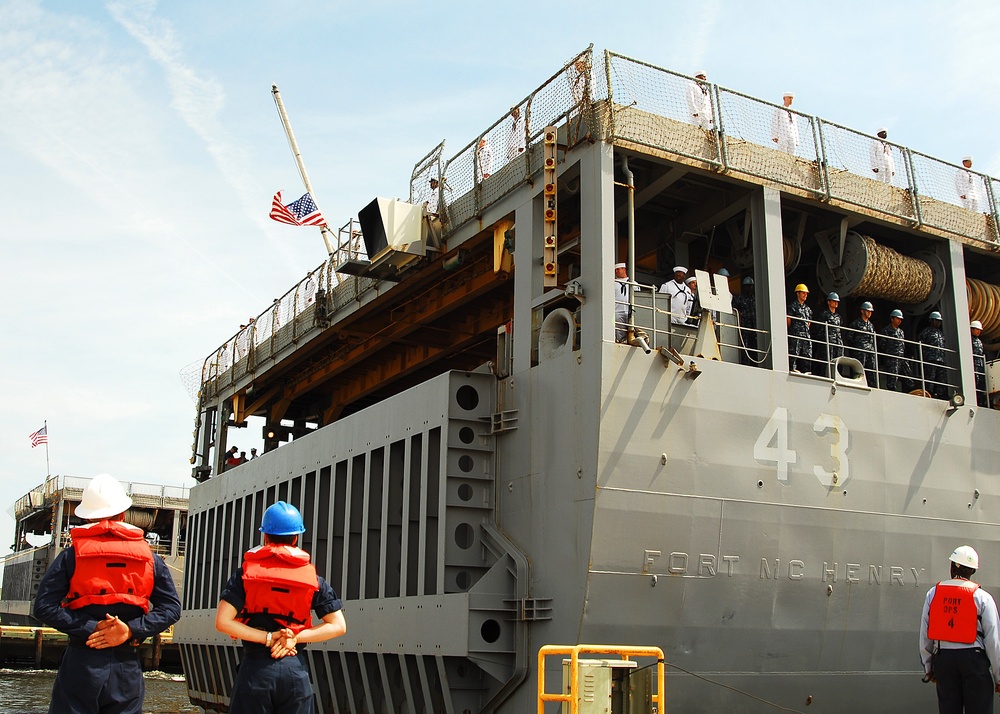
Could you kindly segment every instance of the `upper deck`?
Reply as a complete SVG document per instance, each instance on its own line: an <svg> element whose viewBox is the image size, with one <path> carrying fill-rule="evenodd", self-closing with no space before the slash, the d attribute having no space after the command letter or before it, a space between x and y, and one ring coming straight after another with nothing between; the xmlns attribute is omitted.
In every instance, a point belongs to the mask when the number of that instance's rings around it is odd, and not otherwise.
<svg viewBox="0 0 1000 714"><path fill-rule="evenodd" d="M210 473L209 444L224 452L223 424L244 426L247 416L265 416L266 449L448 369L471 369L497 357L496 329L513 318L514 291L502 262L504 236L513 226L513 195L536 188L543 161L541 137L546 126L557 126L560 164L559 287L581 275L579 169L567 168L567 156L594 141L611 147L634 175L633 246L616 239L614 258L630 257L634 286L653 288L653 298L634 308L635 320L653 331L673 332L656 324L657 316L671 310L654 295L675 262L755 276L770 294L758 296L760 363L774 369L787 369L786 328L778 324L789 286L801 281L848 295L880 297L876 312L881 321L896 306L919 318L946 299L949 343L947 387L963 392L959 365L968 363L956 325L965 308L986 325L985 337L1000 335L1000 316L993 304L992 286L1000 272L995 261L975 257L956 274L954 256L985 256L998 251L998 180L890 142L883 142L896 170L887 183L871 171L874 136L709 83L699 84L712 108L707 128L693 122L687 100L692 78L608 51L596 56L590 49L575 57L527 97L447 160L442 143L416 164L410 179L410 201L436 203L442 230L442 248L393 280L337 273L337 268L365 253L355 222L345 225L334 255L209 355L202 366L199 415L202 445L195 444L193 461L201 478ZM860 271L849 231L862 233L889 251L928 265L927 286L918 299L904 304L897 284L860 292L848 273ZM765 266L752 234L763 235L753 197L762 187L781 195L784 276ZM792 152L777 148L772 133L774 114L786 111L797 118L799 142ZM719 334L731 360L747 342L745 331L731 326ZM964 206L954 183L962 171L975 186L980 199L974 209ZM924 389L922 348L907 323L908 355ZM613 224L626 223L625 173L618 171ZM951 305L956 283L967 271L969 297ZM856 304L843 305L845 324L855 315ZM733 244L727 255L718 246ZM226 418L209 413L221 408Z"/></svg>

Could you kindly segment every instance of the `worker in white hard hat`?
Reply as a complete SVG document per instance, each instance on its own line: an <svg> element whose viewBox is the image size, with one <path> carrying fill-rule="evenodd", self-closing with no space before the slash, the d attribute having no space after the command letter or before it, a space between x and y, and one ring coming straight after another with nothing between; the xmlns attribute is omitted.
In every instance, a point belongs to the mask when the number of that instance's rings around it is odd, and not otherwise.
<svg viewBox="0 0 1000 714"><path fill-rule="evenodd" d="M982 322L975 320L970 323L970 329L972 341L974 372L978 407L988 407L988 398L986 384L986 374L985 351L983 343L980 336L982 332Z"/></svg>
<svg viewBox="0 0 1000 714"><path fill-rule="evenodd" d="M794 92L785 92L783 96L783 107L775 107L772 117L772 138L778 149L789 154L795 154L799 141L799 133L797 123L797 114L789 110L794 100Z"/></svg>
<svg viewBox="0 0 1000 714"><path fill-rule="evenodd" d="M870 152L872 170L876 179L891 185L895 171L893 152L892 147L887 140L887 131L886 127L880 127L876 133L877 139L871 143Z"/></svg>
<svg viewBox="0 0 1000 714"><path fill-rule="evenodd" d="M979 203L983 188L983 180L976 174L971 171L973 160L973 156L965 156L962 160L962 168L957 171L955 177L956 192L963 207L971 211L979 212Z"/></svg>
<svg viewBox="0 0 1000 714"><path fill-rule="evenodd" d="M950 557L950 579L936 584L927 593L921 616L919 645L925 680L936 683L939 712L976 714L993 712L993 694L1000 691L1000 643L997 606L992 596L970 580L980 565L978 552L967 544L954 549Z"/></svg>
<svg viewBox="0 0 1000 714"><path fill-rule="evenodd" d="M616 342L621 343L626 342L629 320L629 314L630 302L629 298L630 290L626 262L615 263L614 269L615 313L615 330Z"/></svg>
<svg viewBox="0 0 1000 714"><path fill-rule="evenodd" d="M931 393L934 398L947 399L949 387L947 372L945 368L946 360L945 352L946 344L942 328L942 316L940 312L934 311L929 314L928 319L929 324L917 335L920 343L920 356L922 363L922 380L924 384L923 389Z"/></svg>
<svg viewBox="0 0 1000 714"><path fill-rule="evenodd" d="M690 121L697 126L706 130L711 130L714 126L710 86L707 82L707 73L703 70L698 70L695 74L695 79L689 82L686 92Z"/></svg>
<svg viewBox="0 0 1000 714"><path fill-rule="evenodd" d="M810 330L812 319L811 307L806 304L809 293L808 287L801 282L794 287L795 298L789 303L786 313L786 323L789 339L789 372L802 373L810 371L812 352L812 346L810 336Z"/></svg>
<svg viewBox="0 0 1000 714"><path fill-rule="evenodd" d="M673 279L664 283L657 292L671 296L669 309L672 324L685 324L690 313L693 302L693 295L686 285L685 281L688 271L686 267L679 265L673 268Z"/></svg>
<svg viewBox="0 0 1000 714"><path fill-rule="evenodd" d="M68 636L68 643L55 681L49 709L50 714L142 713L145 687L137 644L163 631L179 619L181 607L171 574L162 558L152 553L141 529L122 521L132 502L120 483L107 473L93 477L84 490L74 514L89 523L71 529L72 545L58 554L40 581L34 604L34 617Z"/></svg>
<svg viewBox="0 0 1000 714"><path fill-rule="evenodd" d="M900 376L906 373L907 367L905 360L905 336L901 326L903 319L903 312L899 309L895 309L890 312L889 321L879 332L877 338L878 367L881 373L882 387L891 391L895 391L904 383Z"/></svg>

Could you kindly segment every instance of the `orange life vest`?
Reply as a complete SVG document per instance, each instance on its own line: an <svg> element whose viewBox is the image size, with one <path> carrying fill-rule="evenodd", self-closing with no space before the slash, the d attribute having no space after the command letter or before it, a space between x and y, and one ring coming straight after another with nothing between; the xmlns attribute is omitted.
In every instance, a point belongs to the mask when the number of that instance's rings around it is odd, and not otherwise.
<svg viewBox="0 0 1000 714"><path fill-rule="evenodd" d="M934 640L968 644L973 644L977 636L978 612L973 593L981 586L970 581L954 579L937 583L929 610L928 630L927 635L929 639Z"/></svg>
<svg viewBox="0 0 1000 714"><path fill-rule="evenodd" d="M313 595L320 589L315 568L310 562L310 555L299 548L287 545L267 544L248 551L244 556L243 571L243 582L246 595L245 605L239 616L240 621L248 622L253 615L266 615L297 633L310 626Z"/></svg>
<svg viewBox="0 0 1000 714"><path fill-rule="evenodd" d="M75 568L63 606L73 610L89 605L129 604L138 606L148 613L150 608L149 599L154 587L154 562L151 549L144 539L144 530L122 522L105 520L74 528L71 533L75 559Z"/></svg>

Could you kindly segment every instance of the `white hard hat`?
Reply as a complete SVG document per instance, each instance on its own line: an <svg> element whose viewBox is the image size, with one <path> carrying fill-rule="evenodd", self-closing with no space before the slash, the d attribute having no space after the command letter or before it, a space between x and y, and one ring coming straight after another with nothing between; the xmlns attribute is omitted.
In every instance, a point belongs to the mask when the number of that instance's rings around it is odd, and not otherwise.
<svg viewBox="0 0 1000 714"><path fill-rule="evenodd" d="M967 155L962 158L963 162L967 161L971 163L973 161L973 157L971 155Z"/></svg>
<svg viewBox="0 0 1000 714"><path fill-rule="evenodd" d="M952 563L978 570L979 566L979 556L976 550L970 546L962 545L954 550L949 559Z"/></svg>
<svg viewBox="0 0 1000 714"><path fill-rule="evenodd" d="M970 328L975 329L983 329L982 323L980 321L976 320L970 323Z"/></svg>
<svg viewBox="0 0 1000 714"><path fill-rule="evenodd" d="M126 493L120 482L108 474L99 474L92 479L88 485L84 488L81 502L74 511L75 515L83 519L102 519L111 517L122 513L130 508L132 504L132 500Z"/></svg>

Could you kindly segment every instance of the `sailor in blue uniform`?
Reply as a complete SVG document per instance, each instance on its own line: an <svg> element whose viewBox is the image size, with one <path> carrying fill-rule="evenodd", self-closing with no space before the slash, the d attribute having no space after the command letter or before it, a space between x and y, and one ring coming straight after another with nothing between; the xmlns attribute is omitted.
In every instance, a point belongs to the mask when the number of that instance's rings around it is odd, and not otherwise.
<svg viewBox="0 0 1000 714"><path fill-rule="evenodd" d="M980 337L982 330L982 323L977 320L971 322L970 327L972 338L974 372L978 406L984 407L988 407L988 398L986 388L986 376L985 351L983 343Z"/></svg>
<svg viewBox="0 0 1000 714"><path fill-rule="evenodd" d="M871 387L877 387L877 379L875 359L875 329L870 320L873 310L872 302L864 301L860 308L861 316L850 323L846 343L851 348L850 355L862 363L865 369L867 384Z"/></svg>
<svg viewBox="0 0 1000 714"><path fill-rule="evenodd" d="M795 288L796 299L788 305L786 322L789 336L789 371L794 372L805 372L809 370L812 353L812 347L810 337L810 326L812 319L812 310L805 302L809 293L808 287L804 284L798 284Z"/></svg>
<svg viewBox="0 0 1000 714"><path fill-rule="evenodd" d="M924 389L930 392L935 398L944 399L948 398L947 373L945 367L945 340L942 330L942 317L940 312L936 311L929 314L929 325L919 333L918 338L921 345L921 353L923 372Z"/></svg>
<svg viewBox="0 0 1000 714"><path fill-rule="evenodd" d="M904 333L900 326L903 319L903 314L901 310L895 308L890 314L890 322L880 330L877 340L878 355L885 355L879 358L879 366L884 375L885 388L895 392L901 382L900 375L906 373L906 365L904 361L905 350Z"/></svg>
<svg viewBox="0 0 1000 714"><path fill-rule="evenodd" d="M72 530L73 546L60 552L41 580L34 603L34 617L69 636L69 642L55 680L49 714L142 714L145 688L138 648L143 640L161 632L180 619L181 607L172 578L163 559L151 552L141 529L120 521L133 502L116 479L104 473L90 480L74 513L90 523Z"/></svg>
<svg viewBox="0 0 1000 714"><path fill-rule="evenodd" d="M243 642L241 660L229 704L229 714L314 714L314 697L303 645L341 636L347 631L341 601L326 581L317 575L308 553L297 547L298 535L306 531L301 514L295 507L279 500L265 511L260 529L264 536L264 544L247 552L242 567L231 576L222 593L216 616L216 629ZM312 625L312 612L320 619L320 624Z"/></svg>
<svg viewBox="0 0 1000 714"><path fill-rule="evenodd" d="M740 329L740 339L744 347L740 355L741 364L752 364L760 362L760 358L756 354L757 346L756 319L756 303L753 277L748 276L742 279L741 293L733 297L733 306L736 311Z"/></svg>
<svg viewBox="0 0 1000 714"><path fill-rule="evenodd" d="M827 308L822 311L819 317L813 324L814 349L816 360L815 373L821 376L832 376L832 364L835 360L843 355L844 348L841 333L842 317L837 311L840 301L839 294L831 291L827 296Z"/></svg>

